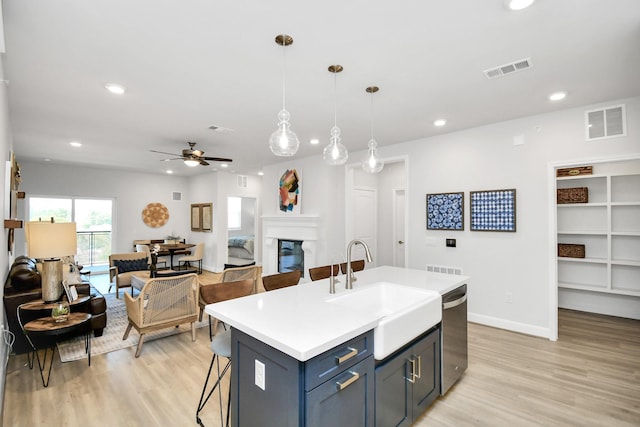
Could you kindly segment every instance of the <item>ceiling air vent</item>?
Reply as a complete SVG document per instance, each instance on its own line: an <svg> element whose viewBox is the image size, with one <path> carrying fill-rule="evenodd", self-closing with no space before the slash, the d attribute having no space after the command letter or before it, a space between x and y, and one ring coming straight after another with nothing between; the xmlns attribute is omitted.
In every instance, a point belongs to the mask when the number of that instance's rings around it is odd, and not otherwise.
<svg viewBox="0 0 640 427"><path fill-rule="evenodd" d="M248 186L248 177L243 175L238 175L237 178L237 184L239 188L247 188Z"/></svg>
<svg viewBox="0 0 640 427"><path fill-rule="evenodd" d="M492 79L516 72L528 69L532 67L531 58L525 58L513 62L489 69L483 71L485 75L488 79Z"/></svg>
<svg viewBox="0 0 640 427"><path fill-rule="evenodd" d="M596 110L590 110L585 112L585 130L586 140L589 141L622 136L626 136L626 121L625 104L601 108Z"/></svg>
<svg viewBox="0 0 640 427"><path fill-rule="evenodd" d="M233 129L227 128L213 124L209 126L208 125L208 129L217 132L222 133L229 134L233 133Z"/></svg>

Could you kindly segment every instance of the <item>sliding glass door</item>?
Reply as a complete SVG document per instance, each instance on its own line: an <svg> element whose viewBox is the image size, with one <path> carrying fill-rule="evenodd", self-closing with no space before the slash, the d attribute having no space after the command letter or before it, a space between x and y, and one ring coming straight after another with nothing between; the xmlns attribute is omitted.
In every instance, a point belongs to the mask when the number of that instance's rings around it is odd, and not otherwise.
<svg viewBox="0 0 640 427"><path fill-rule="evenodd" d="M77 229L78 249L76 258L79 264L84 266L107 265L108 257L111 252L112 232L113 200L109 199L100 199L53 197L28 197L29 221L49 221L53 218L54 222L76 222Z"/></svg>

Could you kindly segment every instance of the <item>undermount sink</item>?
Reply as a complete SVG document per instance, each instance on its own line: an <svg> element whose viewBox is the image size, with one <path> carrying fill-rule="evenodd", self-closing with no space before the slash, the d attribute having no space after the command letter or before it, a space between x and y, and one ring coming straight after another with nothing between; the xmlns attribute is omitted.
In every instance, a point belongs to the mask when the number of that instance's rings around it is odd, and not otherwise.
<svg viewBox="0 0 640 427"><path fill-rule="evenodd" d="M374 357L377 361L383 359L441 321L441 298L438 292L385 282L379 282L327 299L326 302L354 310L377 314L382 318L374 330Z"/></svg>

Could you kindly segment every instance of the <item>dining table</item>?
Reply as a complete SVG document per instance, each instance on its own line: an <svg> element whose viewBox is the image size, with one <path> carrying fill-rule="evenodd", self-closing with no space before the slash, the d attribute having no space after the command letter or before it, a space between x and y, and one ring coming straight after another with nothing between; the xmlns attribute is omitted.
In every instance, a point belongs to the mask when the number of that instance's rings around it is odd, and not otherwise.
<svg viewBox="0 0 640 427"><path fill-rule="evenodd" d="M176 252L185 250L190 248L195 247L195 244L183 243L175 243L171 244L159 244L161 252L165 251L169 253L170 259L170 269L174 269L173 262L173 257Z"/></svg>

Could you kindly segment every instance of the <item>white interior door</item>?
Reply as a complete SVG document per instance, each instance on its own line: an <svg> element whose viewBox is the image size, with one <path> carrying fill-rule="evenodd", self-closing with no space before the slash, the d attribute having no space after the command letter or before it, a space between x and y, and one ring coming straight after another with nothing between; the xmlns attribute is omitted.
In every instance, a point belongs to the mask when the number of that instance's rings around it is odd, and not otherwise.
<svg viewBox="0 0 640 427"><path fill-rule="evenodd" d="M373 188L356 187L354 190L354 199L353 197L354 207L353 224L354 238L362 240L369 246L373 260L372 266L376 266L377 244L377 190ZM364 259L365 254L363 248L359 245L355 245L352 250L352 259Z"/></svg>
<svg viewBox="0 0 640 427"><path fill-rule="evenodd" d="M406 248L405 225L405 190L401 188L394 189L393 200L393 235L394 249L393 258L394 266L399 267L406 267L405 254Z"/></svg>

